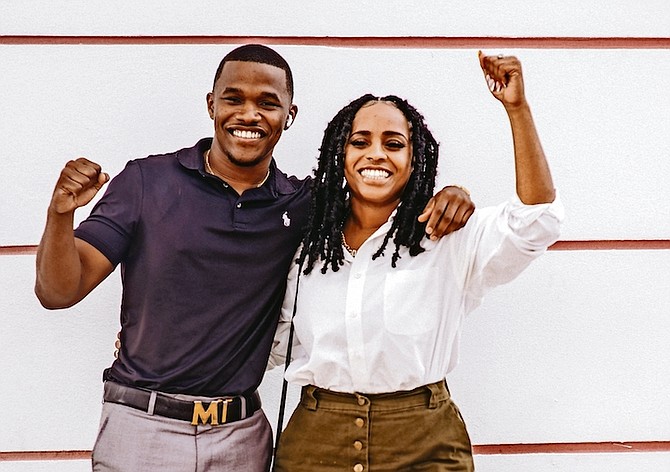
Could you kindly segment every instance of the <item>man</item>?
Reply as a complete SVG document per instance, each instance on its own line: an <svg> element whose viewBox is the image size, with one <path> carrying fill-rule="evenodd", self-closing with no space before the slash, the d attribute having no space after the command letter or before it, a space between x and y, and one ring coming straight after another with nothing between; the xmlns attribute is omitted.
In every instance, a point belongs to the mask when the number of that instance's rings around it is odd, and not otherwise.
<svg viewBox="0 0 670 472"><path fill-rule="evenodd" d="M268 47L247 44L232 51L223 59L217 71L212 92L207 95L207 109L214 123L214 136L174 153L131 161L113 181L86 221L73 231L73 211L89 202L109 178L97 164L83 158L69 162L61 173L49 207L46 228L37 253L36 294L45 308L56 309L76 305L121 263L123 284L119 356L105 372L104 402L99 433L93 452L93 470L141 471L226 470L266 471L271 457L271 428L261 408L257 390L265 369L284 293L286 273L301 237L309 201L309 180L289 177L279 171L271 154L283 131L290 127L299 110L293 103L293 78L286 60ZM474 208L467 195L452 186L430 202L425 215L434 238L463 225Z"/></svg>

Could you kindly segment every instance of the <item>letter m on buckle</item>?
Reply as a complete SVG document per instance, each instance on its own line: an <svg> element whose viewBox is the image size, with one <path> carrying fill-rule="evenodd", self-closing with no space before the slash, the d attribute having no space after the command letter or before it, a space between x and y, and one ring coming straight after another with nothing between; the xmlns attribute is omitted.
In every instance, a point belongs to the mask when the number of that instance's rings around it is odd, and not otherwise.
<svg viewBox="0 0 670 472"><path fill-rule="evenodd" d="M201 401L194 401L193 410L192 425L205 424L218 425L218 405L221 400L216 400L211 402L206 410L205 410Z"/></svg>
<svg viewBox="0 0 670 472"><path fill-rule="evenodd" d="M220 399L210 402L206 410L201 401L193 401L193 414L191 424L193 425L204 424L219 425L219 411L218 407L220 403L223 403L223 407L221 423L225 423L227 419L227 410L228 404L232 399L227 399L223 400Z"/></svg>

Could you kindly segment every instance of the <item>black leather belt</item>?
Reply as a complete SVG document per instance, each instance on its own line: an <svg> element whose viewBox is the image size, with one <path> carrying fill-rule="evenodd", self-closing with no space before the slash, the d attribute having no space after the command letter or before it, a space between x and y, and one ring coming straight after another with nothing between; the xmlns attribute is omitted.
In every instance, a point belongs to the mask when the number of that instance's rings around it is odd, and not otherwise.
<svg viewBox="0 0 670 472"><path fill-rule="evenodd" d="M194 401L180 400L158 392L131 387L107 380L104 387L104 401L123 405L147 412L151 414L187 421L194 425L203 424L219 425L233 422L252 416L261 406L261 400L257 391L249 396L224 397L208 401Z"/></svg>

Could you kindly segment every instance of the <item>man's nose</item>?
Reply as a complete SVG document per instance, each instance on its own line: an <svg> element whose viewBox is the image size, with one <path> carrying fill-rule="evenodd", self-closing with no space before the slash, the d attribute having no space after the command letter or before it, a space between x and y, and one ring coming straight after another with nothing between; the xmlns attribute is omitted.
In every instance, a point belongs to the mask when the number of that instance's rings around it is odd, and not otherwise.
<svg viewBox="0 0 670 472"><path fill-rule="evenodd" d="M251 103L245 103L238 114L238 118L243 121L248 122L256 122L260 120L260 115L257 108L255 104Z"/></svg>

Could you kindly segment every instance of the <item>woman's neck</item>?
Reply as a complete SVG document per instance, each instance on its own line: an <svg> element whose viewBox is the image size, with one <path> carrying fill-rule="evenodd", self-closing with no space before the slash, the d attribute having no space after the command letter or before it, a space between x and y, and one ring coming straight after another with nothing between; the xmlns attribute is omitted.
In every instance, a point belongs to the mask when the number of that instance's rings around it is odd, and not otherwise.
<svg viewBox="0 0 670 472"><path fill-rule="evenodd" d="M358 249L377 229L387 222L389 217L397 207L397 202L389 205L381 206L373 206L352 201L351 204L351 211L344 224L343 229L348 245L354 249Z"/></svg>

